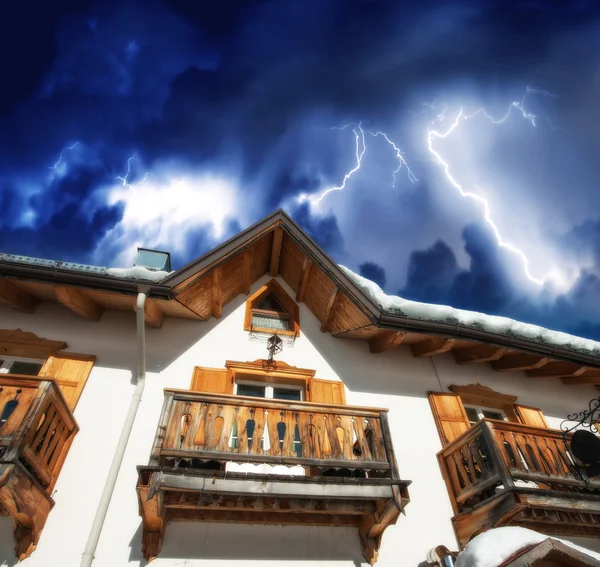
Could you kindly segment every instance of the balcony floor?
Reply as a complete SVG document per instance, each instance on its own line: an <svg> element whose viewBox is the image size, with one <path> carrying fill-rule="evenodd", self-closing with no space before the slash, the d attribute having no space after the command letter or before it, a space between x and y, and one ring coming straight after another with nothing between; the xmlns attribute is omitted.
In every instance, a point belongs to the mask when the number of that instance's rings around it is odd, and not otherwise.
<svg viewBox="0 0 600 567"><path fill-rule="evenodd" d="M391 479L379 479L282 475L269 475L186 469L169 469L153 467L139 467L138 493L144 525L143 551L148 562L159 553L165 522L170 521L201 521L247 523L254 524L357 526L367 560L373 564L376 560L381 537L387 526L395 523L400 513L409 501L407 487L410 482Z"/></svg>
<svg viewBox="0 0 600 567"><path fill-rule="evenodd" d="M491 528L510 525L528 528L550 535L565 536L600 537L600 495L573 492L562 492L551 490L515 488L510 490L503 490L469 510L455 516L452 521L460 544L463 546L477 534Z"/></svg>

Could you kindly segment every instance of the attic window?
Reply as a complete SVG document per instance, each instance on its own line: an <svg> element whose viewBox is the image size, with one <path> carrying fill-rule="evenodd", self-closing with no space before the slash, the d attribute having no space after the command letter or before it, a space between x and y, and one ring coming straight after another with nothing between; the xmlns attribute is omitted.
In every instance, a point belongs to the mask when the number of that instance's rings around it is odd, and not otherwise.
<svg viewBox="0 0 600 567"><path fill-rule="evenodd" d="M252 328L265 329L276 331L291 331L291 324L290 315L276 298L274 294L270 294L260 301L257 306L252 308Z"/></svg>
<svg viewBox="0 0 600 567"><path fill-rule="evenodd" d="M299 332L298 307L277 281L273 279L254 294L248 299L246 305L245 330L262 333L298 336Z"/></svg>

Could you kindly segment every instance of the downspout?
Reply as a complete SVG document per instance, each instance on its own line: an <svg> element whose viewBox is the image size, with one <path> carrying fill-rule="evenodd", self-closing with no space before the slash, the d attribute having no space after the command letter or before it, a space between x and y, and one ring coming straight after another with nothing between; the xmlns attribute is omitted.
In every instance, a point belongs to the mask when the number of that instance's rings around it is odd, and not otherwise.
<svg viewBox="0 0 600 567"><path fill-rule="evenodd" d="M138 357L136 386L114 455L87 542L79 567L91 567L115 486L141 399L144 390L146 377L146 357L144 308L146 299L146 294L138 292L136 304L137 352Z"/></svg>

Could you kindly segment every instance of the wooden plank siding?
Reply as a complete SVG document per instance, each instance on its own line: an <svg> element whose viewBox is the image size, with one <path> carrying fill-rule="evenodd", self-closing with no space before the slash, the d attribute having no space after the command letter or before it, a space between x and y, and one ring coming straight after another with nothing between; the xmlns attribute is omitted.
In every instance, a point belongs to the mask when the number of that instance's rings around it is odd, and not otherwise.
<svg viewBox="0 0 600 567"><path fill-rule="evenodd" d="M282 244L279 270L279 274L290 287L297 293L299 288L302 271L303 262L306 257L300 249L288 235L284 233Z"/></svg>
<svg viewBox="0 0 600 567"><path fill-rule="evenodd" d="M304 301L306 305L322 324L326 318L329 302L332 294L335 288L334 284L328 276L319 268L315 265L311 270L306 289Z"/></svg>
<svg viewBox="0 0 600 567"><path fill-rule="evenodd" d="M331 333L335 335L354 330L364 329L372 323L370 319L342 292L339 297L335 311L333 315L331 326Z"/></svg>

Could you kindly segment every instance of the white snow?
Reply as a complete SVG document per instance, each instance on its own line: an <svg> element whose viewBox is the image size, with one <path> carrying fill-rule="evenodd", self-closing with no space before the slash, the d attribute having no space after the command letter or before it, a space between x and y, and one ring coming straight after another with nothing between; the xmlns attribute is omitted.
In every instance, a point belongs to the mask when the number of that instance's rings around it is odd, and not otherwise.
<svg viewBox="0 0 600 567"><path fill-rule="evenodd" d="M429 304L405 299L401 297L388 295L375 283L353 272L344 266L339 265L343 272L373 301L385 312L410 318L442 323L449 323L477 329L506 336L520 338L554 346L558 346L582 353L600 356L600 343L592 340L579 337L562 332L550 330L536 325L520 322L506 317L487 315L482 313L458 309L445 305Z"/></svg>
<svg viewBox="0 0 600 567"><path fill-rule="evenodd" d="M160 271L153 271L141 266L135 266L128 268L108 268L107 271L108 275L123 278L129 278L139 280L150 281L156 283L158 283L165 279L172 272Z"/></svg>
<svg viewBox="0 0 600 567"><path fill-rule="evenodd" d="M538 533L534 531L519 527L500 527L482 533L469 542L464 551L459 554L454 567L498 567L505 561L521 549L541 543L550 536ZM600 560L600 554L583 548L563 539L552 537L568 546L595 559Z"/></svg>

